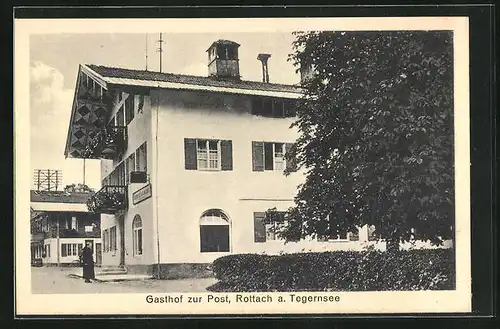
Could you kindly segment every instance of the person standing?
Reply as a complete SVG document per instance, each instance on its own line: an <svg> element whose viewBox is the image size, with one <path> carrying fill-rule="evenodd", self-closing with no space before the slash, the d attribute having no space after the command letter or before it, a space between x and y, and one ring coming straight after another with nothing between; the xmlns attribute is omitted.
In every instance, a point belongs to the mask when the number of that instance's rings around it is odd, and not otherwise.
<svg viewBox="0 0 500 329"><path fill-rule="evenodd" d="M90 279L94 280L95 278L94 263L93 256L93 252L92 250L89 242L87 242L80 255L80 260L82 264L83 270L83 279L84 277L86 283L91 283Z"/></svg>

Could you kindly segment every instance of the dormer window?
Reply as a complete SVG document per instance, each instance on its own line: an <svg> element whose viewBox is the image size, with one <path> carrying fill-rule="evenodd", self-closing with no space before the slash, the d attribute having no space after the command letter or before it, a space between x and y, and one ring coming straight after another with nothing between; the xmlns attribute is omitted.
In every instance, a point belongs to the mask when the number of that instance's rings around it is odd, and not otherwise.
<svg viewBox="0 0 500 329"><path fill-rule="evenodd" d="M228 59L227 52L227 48L225 46L219 45L217 48L217 58L220 59Z"/></svg>

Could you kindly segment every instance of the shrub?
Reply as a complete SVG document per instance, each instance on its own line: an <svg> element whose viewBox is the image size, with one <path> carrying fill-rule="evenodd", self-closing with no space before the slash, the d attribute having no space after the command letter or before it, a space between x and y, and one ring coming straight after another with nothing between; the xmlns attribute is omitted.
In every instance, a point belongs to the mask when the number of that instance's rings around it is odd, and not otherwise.
<svg viewBox="0 0 500 329"><path fill-rule="evenodd" d="M454 250L444 249L410 250L391 253L371 249L360 252L346 251L290 254L274 256L251 254L245 254L225 256L214 261L213 268L215 275L219 282L209 288L210 291L230 292L275 291L379 291L394 290L401 291L424 290L450 290L455 289Z"/></svg>

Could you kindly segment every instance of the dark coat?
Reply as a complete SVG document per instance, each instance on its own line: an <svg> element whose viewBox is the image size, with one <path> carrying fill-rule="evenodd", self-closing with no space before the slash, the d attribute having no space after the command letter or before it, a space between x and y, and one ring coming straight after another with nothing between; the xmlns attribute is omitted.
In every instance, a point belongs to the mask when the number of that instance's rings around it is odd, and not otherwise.
<svg viewBox="0 0 500 329"><path fill-rule="evenodd" d="M82 250L80 257L83 269L83 275L84 279L95 279L95 277L93 255L92 249L88 248L89 247L84 247Z"/></svg>

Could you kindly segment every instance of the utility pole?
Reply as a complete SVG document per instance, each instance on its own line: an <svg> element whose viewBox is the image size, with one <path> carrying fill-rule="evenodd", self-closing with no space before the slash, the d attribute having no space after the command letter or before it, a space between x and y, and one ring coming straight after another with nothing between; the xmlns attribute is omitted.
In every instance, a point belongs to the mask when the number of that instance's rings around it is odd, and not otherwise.
<svg viewBox="0 0 500 329"><path fill-rule="evenodd" d="M158 49L159 55L159 72L162 73L162 61L163 45L162 47L164 40L162 38L162 33L160 33L159 36L160 37L158 41L159 45Z"/></svg>

